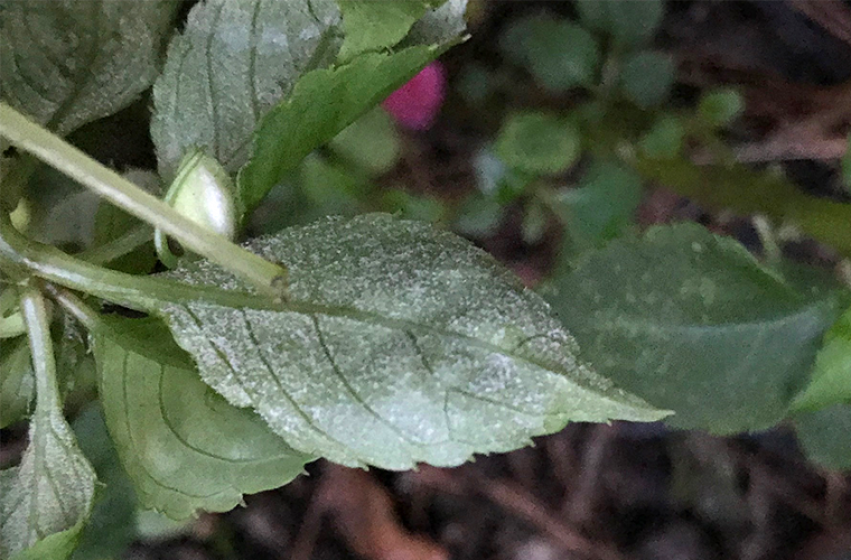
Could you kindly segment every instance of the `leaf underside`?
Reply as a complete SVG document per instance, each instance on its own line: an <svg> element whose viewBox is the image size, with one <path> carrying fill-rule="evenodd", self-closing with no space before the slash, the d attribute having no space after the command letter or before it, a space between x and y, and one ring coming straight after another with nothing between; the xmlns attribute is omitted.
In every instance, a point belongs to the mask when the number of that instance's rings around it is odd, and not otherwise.
<svg viewBox="0 0 851 560"><path fill-rule="evenodd" d="M288 94L300 75L310 69L327 66L335 60L340 41L340 13L334 0L296 0L284 2L276 0L210 0L198 4L191 10L184 32L173 40L169 46L165 68L154 86L154 114L150 130L158 155L160 175L167 179L171 178L185 153L194 148L204 149L233 173L243 165L250 154L252 135L258 122L266 112Z"/></svg>
<svg viewBox="0 0 851 560"><path fill-rule="evenodd" d="M128 105L150 86L158 73L163 41L170 31L176 2L150 1L140 2L55 0L50 2L3 2L0 26L0 97L38 122L64 135L84 124L114 113Z"/></svg>
<svg viewBox="0 0 851 560"><path fill-rule="evenodd" d="M176 346L162 322L150 319L107 321L108 331L98 333L94 347L99 372L100 394L107 424L121 462L133 482L143 507L158 510L175 519L190 518L197 510L226 511L241 503L242 495L281 486L302 472L303 466L310 458L291 449L252 412L229 405L201 381L189 357Z"/></svg>
<svg viewBox="0 0 851 560"><path fill-rule="evenodd" d="M9 558L21 553L23 558L39 558L35 551L41 551L53 558L65 558L70 551L83 522L88 516L94 496L95 473L77 447L73 434L59 406L50 407L39 402L30 426L30 443L24 454L20 465L0 472L0 557Z"/></svg>
<svg viewBox="0 0 851 560"><path fill-rule="evenodd" d="M666 414L619 390L575 358L578 351L572 337L552 318L547 304L483 252L462 239L419 222L398 221L387 215L366 215L351 220L329 219L253 241L247 247L266 258L284 263L290 270L290 302L280 305L255 296L253 304L230 307L210 296L188 304L168 305L161 310L178 343L197 360L203 380L236 406L252 407L294 448L347 465L368 464L391 469L406 469L421 461L437 465L458 465L475 453L505 451L529 444L530 437L559 430L569 421L605 421L609 419L655 420ZM191 284L218 286L233 292L248 291L233 276L204 260L186 265L171 275Z"/></svg>

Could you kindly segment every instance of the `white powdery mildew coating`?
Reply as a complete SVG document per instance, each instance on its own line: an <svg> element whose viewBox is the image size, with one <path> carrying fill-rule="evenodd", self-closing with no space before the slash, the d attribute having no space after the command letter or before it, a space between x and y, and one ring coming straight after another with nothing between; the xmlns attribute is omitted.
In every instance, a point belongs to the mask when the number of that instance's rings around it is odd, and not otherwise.
<svg viewBox="0 0 851 560"><path fill-rule="evenodd" d="M186 151L192 148L205 148L231 172L237 171L248 158L252 135L261 117L290 92L294 84L311 63L326 31L339 24L340 16L335 0L288 1L264 0L232 2L221 0L211 0L194 7L190 12L184 33L170 43L166 66L154 87L155 112L151 129L158 156L161 175L170 176ZM330 63L335 49L329 48L325 58L317 63Z"/></svg>
<svg viewBox="0 0 851 560"><path fill-rule="evenodd" d="M245 403L244 397L295 448L349 464L364 462L388 468L405 468L418 461L449 465L463 462L471 453L506 450L526 443L529 437L558 429L569 420L638 419L653 413L648 405L614 388L578 360L576 343L551 315L549 306L483 252L459 238L418 222L398 221L386 215L368 215L351 220L329 219L253 241L248 248L289 268L292 311L234 309L204 304L166 310L166 315L193 315L203 327L176 335L178 342L198 358L204 379L233 402ZM232 276L207 263L194 263L173 274L187 282L242 287Z"/></svg>

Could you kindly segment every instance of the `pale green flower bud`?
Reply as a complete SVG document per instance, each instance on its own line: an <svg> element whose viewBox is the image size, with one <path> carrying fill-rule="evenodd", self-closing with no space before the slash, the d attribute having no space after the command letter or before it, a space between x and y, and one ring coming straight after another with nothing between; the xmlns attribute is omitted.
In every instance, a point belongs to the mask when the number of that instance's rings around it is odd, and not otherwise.
<svg viewBox="0 0 851 560"><path fill-rule="evenodd" d="M218 161L199 150L195 150L184 157L178 169L177 175L166 193L164 200L179 213L205 228L230 240L235 238L238 219L235 198L235 189L232 179ZM167 236L158 229L155 233L155 243L158 255L165 265L173 268L178 262L167 241Z"/></svg>

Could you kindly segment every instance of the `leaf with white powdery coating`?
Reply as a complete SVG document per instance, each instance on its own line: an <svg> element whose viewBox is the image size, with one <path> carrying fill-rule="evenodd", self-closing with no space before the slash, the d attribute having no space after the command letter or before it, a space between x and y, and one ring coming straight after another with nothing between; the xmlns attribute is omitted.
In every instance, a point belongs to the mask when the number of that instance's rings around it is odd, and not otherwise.
<svg viewBox="0 0 851 560"><path fill-rule="evenodd" d="M410 32L393 53L379 52L366 52L347 60L345 64L329 68L321 68L304 74L295 85L287 100L271 110L257 127L250 161L238 173L238 194L242 208L247 212L253 210L271 189L310 152L333 139L336 135L404 84L456 42L465 28L464 11L466 0L451 0L434 10L429 11L413 25Z"/></svg>
<svg viewBox="0 0 851 560"><path fill-rule="evenodd" d="M366 215L351 220L329 219L250 242L247 248L289 267L291 300L281 303L248 294L249 290L230 274L203 260L168 274L191 284L222 287L220 296L207 295L187 304L170 304L161 309L178 343L195 357L203 379L235 406L253 407L281 437L296 449L348 465L368 464L391 469L408 469L420 461L438 465L458 465L475 453L506 451L528 444L531 437L560 430L568 421L655 420L667 414L618 389L578 360L576 343L551 315L548 305L485 253L462 239L419 222L398 221L387 215ZM225 305L225 298L242 292L242 304Z"/></svg>
<svg viewBox="0 0 851 560"><path fill-rule="evenodd" d="M173 40L169 47L165 68L154 86L154 113L151 130L158 157L160 174L167 180L171 178L185 153L192 148L204 149L233 174L249 158L252 135L258 122L266 112L288 94L299 77L308 70L329 65L335 60L340 40L340 14L335 0L209 0L198 4L191 10L184 32Z"/></svg>
<svg viewBox="0 0 851 560"><path fill-rule="evenodd" d="M0 558L15 560L65 560L72 551L80 531L90 514L93 503L96 477L93 469L78 447L70 427L64 418L50 336L49 322L43 299L31 288L26 288L21 300L32 352L36 390L36 403L29 429L29 443L18 466L0 472Z"/></svg>
<svg viewBox="0 0 851 560"><path fill-rule="evenodd" d="M175 519L189 518L198 510L227 511L239 504L243 495L282 486L304 471L302 466L312 458L292 450L251 411L234 408L201 381L189 357L176 345L162 322L151 319L104 319L103 327L96 334L94 351L98 366L101 399L107 424L121 462L134 484L143 507L159 510Z"/></svg>
<svg viewBox="0 0 851 560"><path fill-rule="evenodd" d="M149 1L143 2L55 0L51 2L3 2L0 13L0 97L41 124L64 135L84 124L114 113L128 105L149 87L158 74L164 41L171 31L176 2Z"/></svg>

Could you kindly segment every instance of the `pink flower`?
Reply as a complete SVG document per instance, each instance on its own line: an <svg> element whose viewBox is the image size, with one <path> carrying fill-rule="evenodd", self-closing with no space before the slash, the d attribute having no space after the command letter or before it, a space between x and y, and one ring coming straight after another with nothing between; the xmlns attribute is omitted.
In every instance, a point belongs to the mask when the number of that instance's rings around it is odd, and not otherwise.
<svg viewBox="0 0 851 560"><path fill-rule="evenodd" d="M446 79L443 67L439 62L432 62L406 84L394 92L382 103L382 107L403 127L413 130L426 130L431 126L443 102L445 95Z"/></svg>

